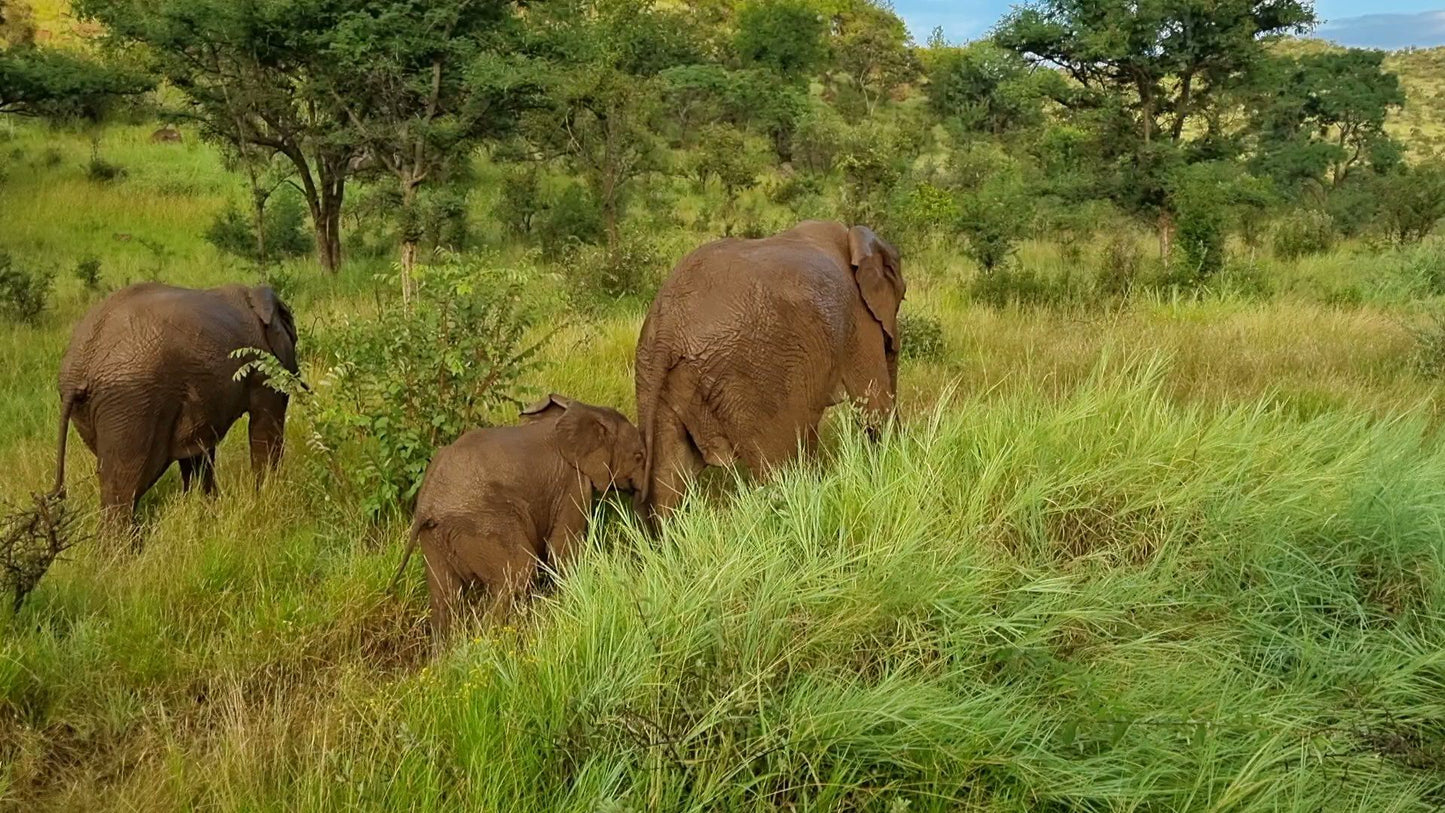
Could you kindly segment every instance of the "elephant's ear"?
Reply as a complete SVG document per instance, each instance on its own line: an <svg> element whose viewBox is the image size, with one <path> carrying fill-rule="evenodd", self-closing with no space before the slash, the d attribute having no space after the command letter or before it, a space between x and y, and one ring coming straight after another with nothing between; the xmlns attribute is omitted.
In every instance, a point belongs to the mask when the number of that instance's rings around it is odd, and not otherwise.
<svg viewBox="0 0 1445 813"><path fill-rule="evenodd" d="M612 485L612 475L609 466L613 441L611 428L597 411L583 407L568 406L558 420L554 431L557 444L564 458L578 470L598 492L605 491Z"/></svg>
<svg viewBox="0 0 1445 813"><path fill-rule="evenodd" d="M283 365L293 372L297 371L296 356L297 333L292 312L279 298L270 286L257 286L246 291L247 300L251 308L263 325L272 352L282 361Z"/></svg>
<svg viewBox="0 0 1445 813"><path fill-rule="evenodd" d="M548 396L520 411L519 415L523 421L529 423L541 420L556 418L563 414L572 403L568 398L555 394L549 394Z"/></svg>
<svg viewBox="0 0 1445 813"><path fill-rule="evenodd" d="M890 350L898 350L897 311L905 293L905 285L899 269L899 256L896 249L865 226L854 226L849 233L850 252L855 278L865 305L884 330Z"/></svg>

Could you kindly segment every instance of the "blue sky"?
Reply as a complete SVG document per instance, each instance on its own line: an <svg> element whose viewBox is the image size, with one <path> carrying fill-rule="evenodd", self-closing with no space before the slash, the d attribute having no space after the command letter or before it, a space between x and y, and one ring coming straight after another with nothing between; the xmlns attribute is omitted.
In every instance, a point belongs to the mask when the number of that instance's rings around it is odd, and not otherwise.
<svg viewBox="0 0 1445 813"><path fill-rule="evenodd" d="M1317 36L1359 47L1397 48L1411 45L1422 47L1445 45L1445 0L1318 0L1315 5L1318 16L1326 22L1317 32ZM894 0L894 8L908 23L916 39L923 42L935 26L942 26L946 37L953 42L982 36L1014 4L1009 0Z"/></svg>

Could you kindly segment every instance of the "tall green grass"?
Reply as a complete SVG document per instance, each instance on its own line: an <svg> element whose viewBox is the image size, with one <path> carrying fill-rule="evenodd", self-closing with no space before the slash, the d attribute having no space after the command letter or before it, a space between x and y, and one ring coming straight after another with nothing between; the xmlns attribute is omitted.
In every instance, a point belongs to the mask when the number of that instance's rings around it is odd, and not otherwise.
<svg viewBox="0 0 1445 813"><path fill-rule="evenodd" d="M589 553L552 594L535 599L511 628L481 632L422 669L418 623L424 592L418 578L398 597L382 590L392 555L340 530L306 525L287 487L217 505L213 520L194 500L170 505L142 559L107 563L92 554L45 589L0 650L0 708L7 708L9 798L101 799L116 807L266 809L905 809L1422 809L1445 800L1445 457L1418 414L1382 421L1344 411L1303 419L1260 405L1180 407L1165 394L1159 364L1105 364L1064 399L1036 389L993 398L959 396L872 446L843 425L824 461L696 501L654 540L619 519L597 526Z"/></svg>

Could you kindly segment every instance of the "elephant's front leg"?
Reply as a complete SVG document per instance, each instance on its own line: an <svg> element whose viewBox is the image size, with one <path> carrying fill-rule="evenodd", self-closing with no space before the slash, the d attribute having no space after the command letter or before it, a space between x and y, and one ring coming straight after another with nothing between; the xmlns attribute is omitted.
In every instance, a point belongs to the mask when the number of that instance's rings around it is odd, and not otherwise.
<svg viewBox="0 0 1445 813"><path fill-rule="evenodd" d="M575 495L565 499L554 516L552 526L544 541L547 568L560 575L571 565L585 539L592 506L592 491L590 486L583 484Z"/></svg>
<svg viewBox="0 0 1445 813"><path fill-rule="evenodd" d="M259 486L268 472L276 468L283 454L285 417L288 397L257 384L250 397L249 422L248 432L252 465Z"/></svg>
<svg viewBox="0 0 1445 813"><path fill-rule="evenodd" d="M182 488L184 492L188 492L192 489L195 478L200 477L203 493L209 496L216 494L215 472L215 463L216 449L212 447L206 451L190 458L178 461L182 480Z"/></svg>

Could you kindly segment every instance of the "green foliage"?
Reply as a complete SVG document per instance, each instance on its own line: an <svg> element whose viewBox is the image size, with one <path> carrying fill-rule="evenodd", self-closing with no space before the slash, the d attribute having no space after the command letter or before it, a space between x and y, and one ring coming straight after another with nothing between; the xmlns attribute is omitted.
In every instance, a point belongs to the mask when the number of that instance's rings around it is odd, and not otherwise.
<svg viewBox="0 0 1445 813"><path fill-rule="evenodd" d="M605 235L605 226L600 208L586 187L575 183L568 183L546 209L538 226L538 232L544 251L554 256L559 255L577 243L586 244L595 244L602 241Z"/></svg>
<svg viewBox="0 0 1445 813"><path fill-rule="evenodd" d="M957 200L948 190L925 181L917 183L903 195L889 218L890 224L902 233L922 242L932 236L953 233L958 225L961 215Z"/></svg>
<svg viewBox="0 0 1445 813"><path fill-rule="evenodd" d="M1183 166L1235 158L1241 148L1239 142L1218 125L1237 102L1230 91L1249 83L1267 64L1266 42L1278 37L1307 30L1315 22L1312 6L1301 0L1221 0L1204 13L1190 0L1042 0L1015 8L994 30L993 41L1047 70L1056 67L1067 73L1074 85L1057 99L1075 113L1071 122L1087 127L1095 146L1096 164L1112 199L1124 210L1148 217L1180 213L1192 232L1188 239L1200 268L1219 266L1220 224L1201 194L1178 195ZM1176 204L1194 207L1186 214L1173 208Z"/></svg>
<svg viewBox="0 0 1445 813"><path fill-rule="evenodd" d="M819 68L828 52L825 40L828 25L815 6L803 0L749 0L738 12L733 46L744 65L766 68L791 81L802 80Z"/></svg>
<svg viewBox="0 0 1445 813"><path fill-rule="evenodd" d="M102 264L100 258L93 256L88 256L78 261L73 268L73 275L87 292L98 292L101 287L101 272Z"/></svg>
<svg viewBox="0 0 1445 813"><path fill-rule="evenodd" d="M956 229L966 240L964 252L990 274L1005 265L1034 223L1036 198L1017 163L985 148L956 155L952 173L960 188L957 197L958 218Z"/></svg>
<svg viewBox="0 0 1445 813"><path fill-rule="evenodd" d="M997 309L1002 309L1012 305L1027 307L1056 307L1074 305L1085 301L1090 292L1085 279L1067 270L1057 275L1043 274L1032 268L1014 264L996 266L994 270L981 273L972 279L967 288L970 299L980 304Z"/></svg>
<svg viewBox="0 0 1445 813"><path fill-rule="evenodd" d="M539 216L546 208L541 171L535 163L528 162L517 166L509 167L503 176L498 207L495 214L509 233L518 237L531 236Z"/></svg>
<svg viewBox="0 0 1445 813"><path fill-rule="evenodd" d="M659 287L668 262L644 233L628 228L613 249L573 242L564 254L561 262L574 305L586 309L628 298L649 299Z"/></svg>
<svg viewBox="0 0 1445 813"><path fill-rule="evenodd" d="M272 262L308 254L314 249L313 239L305 228L306 213L301 201L291 194L272 197L264 211L263 229L266 259ZM262 261L261 248L253 216L246 215L232 202L218 213L204 234L205 241L221 252L255 262Z"/></svg>
<svg viewBox="0 0 1445 813"><path fill-rule="evenodd" d="M695 156L694 170L701 180L714 180L722 187L723 201L717 212L725 234L732 234L736 218L737 198L741 192L755 185L762 166L760 156L751 150L745 134L736 128L720 124L709 124L700 129L698 146Z"/></svg>
<svg viewBox="0 0 1445 813"><path fill-rule="evenodd" d="M1258 181L1240 172L1237 166L1223 161L1187 164L1170 175L1169 204L1176 214L1176 243L1180 257L1174 258L1184 278L1206 279L1220 270L1225 262L1225 240L1230 230L1253 211L1261 216L1267 199L1264 189Z"/></svg>
<svg viewBox="0 0 1445 813"><path fill-rule="evenodd" d="M148 91L154 87L154 80L143 73L117 63L98 61L86 55L68 50L40 47L25 43L0 50L0 113L45 117L57 121L79 120L94 123L103 120L118 104Z"/></svg>
<svg viewBox="0 0 1445 813"><path fill-rule="evenodd" d="M1387 116L1406 102L1397 75L1383 69L1384 52L1357 49L1331 50L1293 58L1280 57L1268 59L1252 79L1251 103L1260 145L1250 165L1290 189L1319 184L1332 189L1344 184L1356 170L1387 171L1398 161L1399 152L1384 130Z"/></svg>
<svg viewBox="0 0 1445 813"><path fill-rule="evenodd" d="M925 89L930 107L939 118L952 121L964 130L999 135L1007 131L1035 125L1042 121L1044 101L1053 81L1063 81L1053 71L1035 71L1021 56L987 41L979 41L960 48L931 49L927 65L928 84Z"/></svg>
<svg viewBox="0 0 1445 813"><path fill-rule="evenodd" d="M1292 261L1301 257L1325 253L1334 248L1337 238L1337 232L1333 218L1328 212L1317 209L1303 208L1289 213L1276 224L1273 236L1273 251L1276 257Z"/></svg>
<svg viewBox="0 0 1445 813"><path fill-rule="evenodd" d="M102 157L97 152L93 152L85 166L85 174L88 179L97 183L111 183L125 178L128 173L125 168Z"/></svg>
<svg viewBox="0 0 1445 813"><path fill-rule="evenodd" d="M1111 298L1126 297L1132 293L1141 276L1145 264L1137 235L1126 229L1116 231L1110 236L1101 253L1095 284L1100 295Z"/></svg>
<svg viewBox="0 0 1445 813"><path fill-rule="evenodd" d="M49 303L54 284L55 272L21 267L9 253L0 252L0 315L13 322L32 323L36 322Z"/></svg>
<svg viewBox="0 0 1445 813"><path fill-rule="evenodd" d="M901 349L899 355L903 360L932 361L942 359L946 350L943 322L929 313L914 310L906 310L899 315L898 324Z"/></svg>
<svg viewBox="0 0 1445 813"><path fill-rule="evenodd" d="M303 400L303 412L331 477L375 520L400 517L413 498L432 453L468 430L507 418L505 409L518 404L521 376L533 367L538 345L528 338L534 317L523 302L521 286L508 271L486 269L450 255L438 265L421 267L410 307L395 292L383 300L375 317L344 321L326 343L331 348L318 363L317 385L311 397Z"/></svg>
<svg viewBox="0 0 1445 813"><path fill-rule="evenodd" d="M1380 186L1380 216L1382 228L1391 239L1401 242L1419 242L1431 233L1441 218L1445 216L1445 163L1437 161L1417 166L1403 168L1388 176Z"/></svg>

